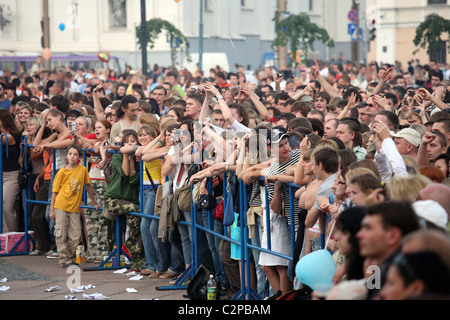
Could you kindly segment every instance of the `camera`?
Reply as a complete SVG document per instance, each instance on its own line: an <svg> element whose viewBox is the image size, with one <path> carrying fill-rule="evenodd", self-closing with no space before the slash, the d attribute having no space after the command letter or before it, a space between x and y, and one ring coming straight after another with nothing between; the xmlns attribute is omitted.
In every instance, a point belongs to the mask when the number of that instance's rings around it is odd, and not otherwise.
<svg viewBox="0 0 450 320"><path fill-rule="evenodd" d="M205 90L204 89L202 90L199 89L199 86L193 86L192 88L192 92L194 93L198 93L196 92L203 94L205 94Z"/></svg>
<svg viewBox="0 0 450 320"><path fill-rule="evenodd" d="M74 122L72 122L71 126L71 130L76 130L76 123Z"/></svg>
<svg viewBox="0 0 450 320"><path fill-rule="evenodd" d="M185 130L180 129L176 129L172 134L172 139L177 142L181 141L180 140L180 137L185 134L184 131Z"/></svg>
<svg viewBox="0 0 450 320"><path fill-rule="evenodd" d="M283 74L279 72L276 73L277 78L282 78L283 76Z"/></svg>

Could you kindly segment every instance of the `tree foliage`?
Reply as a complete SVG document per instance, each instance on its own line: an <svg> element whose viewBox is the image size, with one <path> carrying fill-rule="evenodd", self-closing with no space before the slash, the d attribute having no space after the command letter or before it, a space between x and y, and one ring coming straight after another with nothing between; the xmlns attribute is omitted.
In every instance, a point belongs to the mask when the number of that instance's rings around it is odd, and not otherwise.
<svg viewBox="0 0 450 320"><path fill-rule="evenodd" d="M295 57L300 46L302 43L302 48L306 56L310 49L314 51L314 43L317 39L329 47L334 47L334 42L330 37L328 33L325 29L318 27L316 23L311 22L310 17L304 13L299 14L292 14L277 24L276 31L276 37L272 43L272 47L285 46L289 45L292 56ZM278 21L278 12L273 21ZM291 60L291 64L296 61Z"/></svg>
<svg viewBox="0 0 450 320"><path fill-rule="evenodd" d="M418 47L414 52L415 55L420 49L427 49L427 53L430 54L432 50L439 49L442 41L441 35L447 33L450 37L450 20L444 18L438 15L434 14L429 14L426 18L417 28L415 37L413 41L414 45ZM448 49L450 53L450 42L447 40Z"/></svg>
<svg viewBox="0 0 450 320"><path fill-rule="evenodd" d="M159 18L155 18L147 21L146 26L147 27L146 38L142 39L141 26L136 27L136 33L140 49L142 49L143 40L147 40L146 41L150 49L154 48L156 40L158 39L161 34L165 33L166 39L170 46L171 54L172 65L174 65L175 57L177 50L185 51L188 58L190 58L189 53L189 49L190 45L187 39L180 30L179 30L171 23L165 20Z"/></svg>

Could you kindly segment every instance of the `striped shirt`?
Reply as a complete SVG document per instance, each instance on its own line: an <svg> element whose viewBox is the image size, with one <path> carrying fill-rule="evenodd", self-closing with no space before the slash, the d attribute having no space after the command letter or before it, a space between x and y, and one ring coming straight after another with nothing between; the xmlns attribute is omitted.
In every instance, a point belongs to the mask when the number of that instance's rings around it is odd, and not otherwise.
<svg viewBox="0 0 450 320"><path fill-rule="evenodd" d="M298 163L300 155L300 150L296 149L297 150L290 151L290 156L289 160L281 164L280 165L278 161L274 161L272 165L268 168L267 175L274 175L285 174L286 168ZM291 224L290 203L289 186L285 184L281 188L283 198L283 202L284 208L288 222L288 224ZM300 209L297 201L294 199L293 203L294 215L294 219L295 225L298 225L298 214L300 213ZM270 203L273 199L274 193L274 182L271 182L267 188L268 194L268 199ZM298 188L293 188L293 193L294 195Z"/></svg>

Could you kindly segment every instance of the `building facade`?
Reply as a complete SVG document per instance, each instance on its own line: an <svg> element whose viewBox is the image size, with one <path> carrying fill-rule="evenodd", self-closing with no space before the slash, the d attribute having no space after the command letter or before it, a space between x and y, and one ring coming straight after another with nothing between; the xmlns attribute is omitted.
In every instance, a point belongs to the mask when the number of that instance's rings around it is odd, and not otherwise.
<svg viewBox="0 0 450 320"><path fill-rule="evenodd" d="M417 49L413 42L416 33L416 29L425 19L429 14L436 14L450 20L450 5L448 0L398 0L394 1L382 0L367 0L367 6L379 10L378 14L374 9L373 14L373 18L378 20L375 40L370 43L370 49L368 53L368 60L380 63L395 63L397 60L403 67L407 66L409 61L418 59L422 63L428 63L430 59L436 59L436 57L430 57L424 49L420 49L416 54L412 53ZM439 58L442 62L450 63L450 56L448 52L445 48L448 41L448 35L443 35L443 51Z"/></svg>
<svg viewBox="0 0 450 320"><path fill-rule="evenodd" d="M141 5L139 0L48 0L50 23L50 48L53 54L96 54L102 51L107 51L120 58L121 63L137 68L141 66L141 54L137 42L136 29L141 23ZM275 35L275 24L273 20L277 7L277 0L203 0L203 53L221 52L226 54L230 68L237 64L243 65L248 69L255 69L261 66L264 53L273 51L271 45ZM43 0L0 0L2 21L10 21L1 25L0 55L38 55L42 53L41 39L42 35L41 21L43 17ZM308 14L313 22L327 30L335 43L335 48L327 48L318 42L315 47L316 54L323 60L335 60L341 55L348 61L351 57L351 42L347 30L348 21L347 14L351 7L353 0L287 0L287 14L304 12ZM156 17L172 22L190 41L190 53L199 52L200 8L201 0L147 0L146 5L146 20ZM148 64L170 65L169 43L162 35L153 48L148 50ZM177 64L181 68L186 58L182 52L177 58ZM364 46L361 47L362 56L365 56Z"/></svg>

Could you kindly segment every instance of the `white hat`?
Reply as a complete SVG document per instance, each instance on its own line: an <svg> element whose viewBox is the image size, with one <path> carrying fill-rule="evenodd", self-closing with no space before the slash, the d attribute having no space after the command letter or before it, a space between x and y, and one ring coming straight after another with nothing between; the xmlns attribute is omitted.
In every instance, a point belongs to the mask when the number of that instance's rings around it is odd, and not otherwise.
<svg viewBox="0 0 450 320"><path fill-rule="evenodd" d="M437 202L433 200L420 200L422 201L417 201L412 204L414 210L417 216L427 221L431 222L437 226L446 230L448 221L448 216L446 210Z"/></svg>
<svg viewBox="0 0 450 320"><path fill-rule="evenodd" d="M403 138L416 147L419 147L421 142L421 134L417 131L411 128L407 128L403 129L396 134L392 134L393 137L396 137Z"/></svg>

